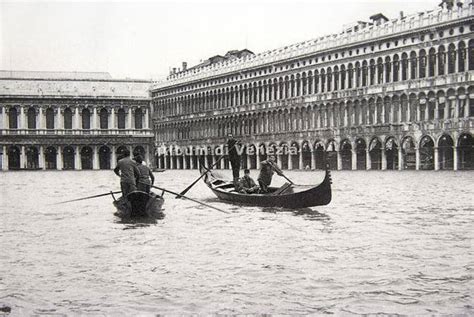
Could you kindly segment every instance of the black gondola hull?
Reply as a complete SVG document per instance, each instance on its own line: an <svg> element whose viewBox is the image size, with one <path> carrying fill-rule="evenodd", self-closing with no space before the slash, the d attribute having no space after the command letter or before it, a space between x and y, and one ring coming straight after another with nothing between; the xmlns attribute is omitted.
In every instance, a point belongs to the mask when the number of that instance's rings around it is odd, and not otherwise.
<svg viewBox="0 0 474 317"><path fill-rule="evenodd" d="M140 191L135 191L127 195L127 200L123 197L118 198L113 204L117 209L115 215L121 218L161 218L165 216L162 210L162 207L164 200L161 196L158 196L153 193L148 193Z"/></svg>
<svg viewBox="0 0 474 317"><path fill-rule="evenodd" d="M286 193L280 194L244 194L233 191L225 190L225 186L228 189L233 187L231 182L220 179L213 175L211 171L205 171L203 168L200 172L209 174L204 179L206 184L218 198L227 201L242 204L266 207L280 207L294 209L326 205L330 203L332 198L331 181L330 173L327 169L323 182L316 186L309 186L293 185Z"/></svg>

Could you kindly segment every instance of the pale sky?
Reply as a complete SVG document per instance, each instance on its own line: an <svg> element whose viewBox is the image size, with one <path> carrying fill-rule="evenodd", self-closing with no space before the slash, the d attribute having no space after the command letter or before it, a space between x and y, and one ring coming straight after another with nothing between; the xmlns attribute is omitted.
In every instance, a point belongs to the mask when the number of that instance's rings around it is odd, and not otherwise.
<svg viewBox="0 0 474 317"><path fill-rule="evenodd" d="M240 1L198 1L94 2L74 2L66 1L44 2L5 2L0 0L0 70L81 71L106 71L116 78L129 78L157 79L168 74L170 67L181 67L181 61L187 61L189 66L216 54L224 54L229 50L247 48L256 53L342 31L343 25L360 20L369 20L369 16L380 12L385 14L389 19L398 17L400 10L407 14L438 8L439 0L321 0L272 1L268 0Z"/></svg>

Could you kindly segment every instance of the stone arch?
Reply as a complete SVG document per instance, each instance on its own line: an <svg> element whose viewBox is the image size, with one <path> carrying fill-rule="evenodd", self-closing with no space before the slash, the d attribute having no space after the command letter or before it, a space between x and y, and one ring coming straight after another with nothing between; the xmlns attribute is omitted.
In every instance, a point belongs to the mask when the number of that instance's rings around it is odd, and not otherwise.
<svg viewBox="0 0 474 317"><path fill-rule="evenodd" d="M347 139L345 139L341 141L340 149L341 163L342 164L341 169L344 170L351 170L352 168L352 147L351 142Z"/></svg>
<svg viewBox="0 0 474 317"><path fill-rule="evenodd" d="M434 142L431 136L427 135L424 135L420 140L419 145L420 169L425 170L433 170L434 168Z"/></svg>
<svg viewBox="0 0 474 317"><path fill-rule="evenodd" d="M109 147L105 145L104 145L100 147L98 151L99 159L99 169L110 169L111 167L110 160L111 162L111 151Z"/></svg>
<svg viewBox="0 0 474 317"><path fill-rule="evenodd" d="M444 170L452 170L454 166L454 141L452 137L448 134L444 134L439 137L437 144L438 150L438 159L439 169Z"/></svg>
<svg viewBox="0 0 474 317"><path fill-rule="evenodd" d="M27 125L28 129L36 129L36 118L37 120L36 113L36 109L33 107L29 107L27 111Z"/></svg>
<svg viewBox="0 0 474 317"><path fill-rule="evenodd" d="M303 165L299 167L302 169L308 170L309 169L314 169L315 167L313 166L312 159L312 150L311 146L307 140L304 140L302 143L301 149L302 161Z"/></svg>
<svg viewBox="0 0 474 317"><path fill-rule="evenodd" d="M370 168L374 170L378 170L382 169L382 144L379 138L375 137L370 141L369 145L370 167Z"/></svg>
<svg viewBox="0 0 474 317"><path fill-rule="evenodd" d="M8 157L8 166L10 170L17 170L21 168L20 158L20 154L21 152L18 146L12 145L13 146L9 146L7 151Z"/></svg>
<svg viewBox="0 0 474 317"><path fill-rule="evenodd" d="M367 156L366 158L367 146L365 140L361 138L357 138L355 142L356 158L356 166L357 170L366 170L367 168Z"/></svg>
<svg viewBox="0 0 474 317"><path fill-rule="evenodd" d="M313 153L315 161L315 169L325 169L326 167L326 159L325 155L326 153L325 148L325 143L321 140L316 140L313 145L314 153Z"/></svg>
<svg viewBox="0 0 474 317"><path fill-rule="evenodd" d="M333 170L337 170L338 168L337 155L337 150L338 146L335 140L331 139L327 142L326 150L325 154L326 154L327 163L329 164L329 169Z"/></svg>
<svg viewBox="0 0 474 317"><path fill-rule="evenodd" d="M386 160L386 169L391 170L395 170L399 168L399 158L398 154L399 154L397 141L396 141L395 137L391 136L390 136L386 139L384 148Z"/></svg>
<svg viewBox="0 0 474 317"><path fill-rule="evenodd" d="M35 146L29 146L27 147L26 148L26 168L29 169L38 169L39 167L39 152L37 147Z"/></svg>
<svg viewBox="0 0 474 317"><path fill-rule="evenodd" d="M73 147L69 145L63 148L63 169L66 170L74 170L75 168L75 152Z"/></svg>
<svg viewBox="0 0 474 317"><path fill-rule="evenodd" d="M91 127L91 114L89 109L88 108L84 108L82 111L82 129L87 130L89 130Z"/></svg>
<svg viewBox="0 0 474 317"><path fill-rule="evenodd" d="M50 170L55 169L57 169L57 151L56 147L52 146L48 146L45 150L45 168Z"/></svg>
<svg viewBox="0 0 474 317"><path fill-rule="evenodd" d="M474 170L474 140L473 136L469 133L462 133L459 137L457 142L459 158L459 169L464 170Z"/></svg>
<svg viewBox="0 0 474 317"><path fill-rule="evenodd" d="M91 147L89 146L83 146L80 152L81 160L81 169L86 170L91 170L93 167L93 151Z"/></svg>
<svg viewBox="0 0 474 317"><path fill-rule="evenodd" d="M403 160L400 160L404 163L403 169L414 170L416 167L416 148L415 143L413 137L409 136L406 136L402 141L401 143Z"/></svg>

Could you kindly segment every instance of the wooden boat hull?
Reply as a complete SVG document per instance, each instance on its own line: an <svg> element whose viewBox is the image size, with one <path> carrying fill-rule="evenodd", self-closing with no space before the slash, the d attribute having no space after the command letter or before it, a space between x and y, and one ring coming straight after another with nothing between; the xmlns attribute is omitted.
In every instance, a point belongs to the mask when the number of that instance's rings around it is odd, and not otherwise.
<svg viewBox="0 0 474 317"><path fill-rule="evenodd" d="M164 214L162 211L162 207L164 200L161 196L157 196L156 194L152 193L148 193L140 191L135 191L128 194L126 199L123 197L118 198L117 200L113 202L114 206L118 209L115 215L121 218L163 218Z"/></svg>
<svg viewBox="0 0 474 317"><path fill-rule="evenodd" d="M294 209L318 206L326 205L330 203L332 198L331 181L330 171L326 170L325 178L319 185L315 186L297 185L293 185L280 194L276 194L279 189L274 187L269 189L275 194L245 194L232 191L235 188L231 182L215 176L212 172L201 169L201 173L208 173L204 178L206 184L218 198L226 201L243 204L266 207L280 207Z"/></svg>

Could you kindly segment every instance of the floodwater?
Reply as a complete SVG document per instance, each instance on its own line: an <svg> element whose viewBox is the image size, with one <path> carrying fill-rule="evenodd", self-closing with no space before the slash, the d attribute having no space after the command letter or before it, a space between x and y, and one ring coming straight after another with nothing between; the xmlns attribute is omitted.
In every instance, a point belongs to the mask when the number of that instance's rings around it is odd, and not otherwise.
<svg viewBox="0 0 474 317"><path fill-rule="evenodd" d="M202 200L230 212L226 214L165 195L165 218L154 223L122 223L114 216L111 196L58 205L50 203L118 190L118 180L112 171L20 172L0 173L0 307L11 307L9 316L30 315L115 315L198 314L332 314L340 315L371 314L451 314L474 315L472 270L474 266L473 231L473 172L391 172L387 171L333 172L333 200L330 205L297 211L237 206L217 201L210 190L200 183L188 193L190 197ZM157 184L176 191L182 190L198 176L197 171L168 171L156 174ZM321 181L323 172L286 172L297 183L307 184ZM283 180L275 175L275 181L283 185Z"/></svg>

